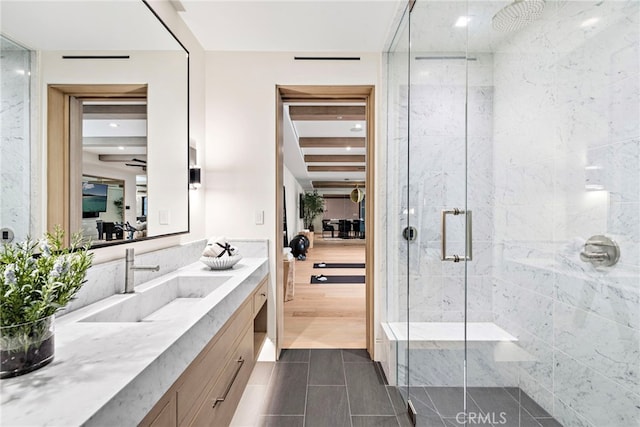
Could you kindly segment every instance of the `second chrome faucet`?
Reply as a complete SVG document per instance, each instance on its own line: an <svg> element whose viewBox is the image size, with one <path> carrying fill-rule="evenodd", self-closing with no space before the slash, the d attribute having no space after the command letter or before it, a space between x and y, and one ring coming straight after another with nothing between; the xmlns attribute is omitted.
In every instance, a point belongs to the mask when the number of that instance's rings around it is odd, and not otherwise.
<svg viewBox="0 0 640 427"><path fill-rule="evenodd" d="M138 270L159 271L159 265L151 266L138 265L134 265L134 260L135 256L133 248L126 249L125 268L125 286L124 293L134 293L134 271Z"/></svg>

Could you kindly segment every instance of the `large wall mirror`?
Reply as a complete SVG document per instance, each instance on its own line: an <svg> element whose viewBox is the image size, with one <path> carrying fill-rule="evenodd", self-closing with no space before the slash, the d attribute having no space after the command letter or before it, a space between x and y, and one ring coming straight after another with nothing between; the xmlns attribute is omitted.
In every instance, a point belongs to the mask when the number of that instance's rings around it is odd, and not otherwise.
<svg viewBox="0 0 640 427"><path fill-rule="evenodd" d="M188 119L189 62L187 50L144 1L57 1L3 0L0 4L2 38L32 51L30 107L31 136L41 141L43 162L46 166L46 228L50 230L59 225L71 233L80 232L96 247L189 232L188 163L189 142Z"/></svg>

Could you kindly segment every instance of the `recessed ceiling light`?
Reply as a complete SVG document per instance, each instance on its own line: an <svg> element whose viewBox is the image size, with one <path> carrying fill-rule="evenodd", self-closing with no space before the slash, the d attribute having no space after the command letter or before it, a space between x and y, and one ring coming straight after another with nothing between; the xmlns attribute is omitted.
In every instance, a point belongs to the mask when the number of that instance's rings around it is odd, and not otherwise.
<svg viewBox="0 0 640 427"><path fill-rule="evenodd" d="M466 27L470 21L471 19L470 17L466 16L459 16L455 24L454 23L455 27Z"/></svg>
<svg viewBox="0 0 640 427"><path fill-rule="evenodd" d="M363 130L362 125L359 123L357 123L349 130L353 132L358 132Z"/></svg>
<svg viewBox="0 0 640 427"><path fill-rule="evenodd" d="M109 123L109 126L115 128L116 128L120 126L116 123Z"/></svg>
<svg viewBox="0 0 640 427"><path fill-rule="evenodd" d="M124 150L124 146L119 146L118 149L120 150Z"/></svg>
<svg viewBox="0 0 640 427"><path fill-rule="evenodd" d="M350 145L349 147L348 145L346 148L346 151L350 151L351 149Z"/></svg>

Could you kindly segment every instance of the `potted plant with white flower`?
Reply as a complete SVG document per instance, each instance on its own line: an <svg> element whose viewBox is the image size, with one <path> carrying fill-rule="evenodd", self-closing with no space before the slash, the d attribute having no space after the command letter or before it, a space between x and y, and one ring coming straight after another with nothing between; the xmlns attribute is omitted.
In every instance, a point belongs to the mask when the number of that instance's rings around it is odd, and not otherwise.
<svg viewBox="0 0 640 427"><path fill-rule="evenodd" d="M83 242L80 234L74 235L68 248L64 246L64 233L59 227L52 233L48 233L40 240L27 239L23 242L3 245L0 251L0 379L25 374L52 362L54 354L54 323L55 313L64 307L77 293L85 281L86 273L92 262L93 255L88 252L89 246Z"/></svg>

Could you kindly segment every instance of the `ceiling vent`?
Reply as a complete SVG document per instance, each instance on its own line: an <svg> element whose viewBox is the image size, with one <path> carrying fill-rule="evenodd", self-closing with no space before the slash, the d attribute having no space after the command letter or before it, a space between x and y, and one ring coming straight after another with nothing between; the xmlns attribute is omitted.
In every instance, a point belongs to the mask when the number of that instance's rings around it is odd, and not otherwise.
<svg viewBox="0 0 640 427"><path fill-rule="evenodd" d="M62 58L65 59L130 59L130 55L63 55Z"/></svg>
<svg viewBox="0 0 640 427"><path fill-rule="evenodd" d="M304 56L294 56L294 60L301 61L358 61L362 58L358 57L326 57Z"/></svg>

